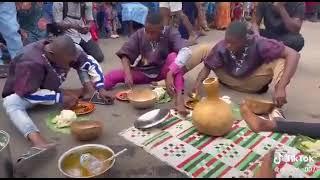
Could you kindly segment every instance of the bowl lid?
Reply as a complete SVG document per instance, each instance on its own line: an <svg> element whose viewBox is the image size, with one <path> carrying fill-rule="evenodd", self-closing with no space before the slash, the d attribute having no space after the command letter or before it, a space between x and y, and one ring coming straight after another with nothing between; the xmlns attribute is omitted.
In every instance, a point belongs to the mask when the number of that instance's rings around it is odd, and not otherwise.
<svg viewBox="0 0 320 180"><path fill-rule="evenodd" d="M154 127L165 121L169 114L170 114L170 110L168 109L155 109L153 110L148 112L140 116L134 123L134 127L138 129L146 129Z"/></svg>

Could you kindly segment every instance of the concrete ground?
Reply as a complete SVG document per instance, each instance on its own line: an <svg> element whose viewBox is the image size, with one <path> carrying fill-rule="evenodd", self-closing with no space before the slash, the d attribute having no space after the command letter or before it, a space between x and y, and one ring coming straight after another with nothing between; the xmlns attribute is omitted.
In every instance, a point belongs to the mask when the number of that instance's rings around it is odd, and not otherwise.
<svg viewBox="0 0 320 180"><path fill-rule="evenodd" d="M113 168L107 173L106 177L185 177L184 175L149 154L142 149L130 143L118 135L119 132L133 125L134 120L142 113L134 109L129 104L116 101L115 106L102 106L98 105L96 111L90 115L90 118L104 122L104 131L101 138L89 143L96 143L108 145L116 152L126 147L129 150L118 158ZM289 103L285 107L285 113L289 121L315 122L319 121L320 85L320 74L319 70L320 64L320 23L315 23L305 22L302 29L302 33L305 38L305 46L301 54L301 60L297 71L288 88L287 93ZM58 110L56 107L35 108L29 113L38 126L44 136L59 143L57 154L50 159L32 165L34 168L30 173L29 177L63 177L57 167L58 158L61 154L69 149L78 145L83 144L77 141L70 135L58 134L48 129L45 124L45 119L50 112ZM18 132L8 119L4 111L2 106L0 106L0 129L7 131L11 137L10 147L14 162L18 156L27 151L30 146L26 140ZM104 71L107 72L112 69L121 67L120 61L115 55L116 52L127 38L101 40L100 43L105 55L105 60L102 64ZM210 31L206 37L201 37L199 42L214 42L224 37L224 32L220 31ZM245 95L222 87L220 90L220 95L230 95L235 102L240 102ZM80 83L74 71L69 74L69 75L64 87L70 87L75 88L80 87ZM186 86L189 91L192 84L196 78L199 69L203 66L200 65L186 75ZM0 83L2 89L5 80L1 78ZM271 97L270 90L264 97ZM160 106L162 107L169 107L171 103ZM115 92L123 88L121 86L112 92Z"/></svg>

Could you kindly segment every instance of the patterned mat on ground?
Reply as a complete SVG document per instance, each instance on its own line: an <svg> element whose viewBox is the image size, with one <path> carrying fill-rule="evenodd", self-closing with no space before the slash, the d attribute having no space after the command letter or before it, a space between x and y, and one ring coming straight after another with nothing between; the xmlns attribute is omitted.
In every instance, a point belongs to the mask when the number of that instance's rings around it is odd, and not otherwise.
<svg viewBox="0 0 320 180"><path fill-rule="evenodd" d="M302 153L294 147L296 137L285 134L273 133L265 132L257 134L248 129L247 124L243 121L235 121L232 131L223 137L213 137L201 134L194 128L190 119L182 120L181 118L171 115L168 119L157 128L144 131L139 130L133 127L123 131L119 134L124 138L142 148L149 153L181 172L195 178L202 177L253 177L254 173L257 169L261 158L272 148L277 147L277 152L283 155L291 155L287 157L302 157ZM285 162L285 157L284 160L276 164L277 177L297 177L301 178L314 177L320 177L320 162L314 161L294 161Z"/></svg>

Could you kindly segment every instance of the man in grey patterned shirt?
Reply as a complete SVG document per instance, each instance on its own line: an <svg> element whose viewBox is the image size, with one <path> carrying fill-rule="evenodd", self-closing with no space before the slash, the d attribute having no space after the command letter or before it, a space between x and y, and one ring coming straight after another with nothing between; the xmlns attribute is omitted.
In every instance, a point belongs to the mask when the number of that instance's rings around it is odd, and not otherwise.
<svg viewBox="0 0 320 180"><path fill-rule="evenodd" d="M90 33L89 30L90 23L93 21L92 6L92 2L53 2L53 17L54 21L59 27L65 31L65 34L71 37L75 43L80 45L86 53L94 57L98 62L102 62L104 60L104 56L98 44L94 42ZM85 18L85 21L82 19Z"/></svg>

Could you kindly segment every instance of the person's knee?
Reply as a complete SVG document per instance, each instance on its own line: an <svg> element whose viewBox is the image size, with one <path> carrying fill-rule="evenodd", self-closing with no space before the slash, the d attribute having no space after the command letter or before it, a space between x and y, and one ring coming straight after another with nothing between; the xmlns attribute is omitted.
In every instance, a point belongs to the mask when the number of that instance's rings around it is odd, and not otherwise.
<svg viewBox="0 0 320 180"><path fill-rule="evenodd" d="M104 60L104 56L102 52L100 51L102 50L95 52L94 58L99 62L103 62Z"/></svg>
<svg viewBox="0 0 320 180"><path fill-rule="evenodd" d="M21 98L17 95L15 94L11 94L13 95L7 96L7 97L3 99L3 106L7 113L10 113L17 110L25 110L26 108L21 102Z"/></svg>
<svg viewBox="0 0 320 180"><path fill-rule="evenodd" d="M285 45L286 45L291 48L299 52L300 51L301 51L304 46L304 38L300 35L293 35L289 36L286 40L284 40Z"/></svg>
<svg viewBox="0 0 320 180"><path fill-rule="evenodd" d="M208 51L209 50L210 52L211 45L208 43L201 43L198 47L199 50L202 51Z"/></svg>

